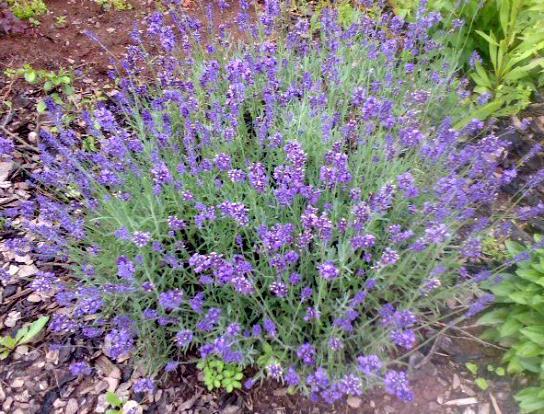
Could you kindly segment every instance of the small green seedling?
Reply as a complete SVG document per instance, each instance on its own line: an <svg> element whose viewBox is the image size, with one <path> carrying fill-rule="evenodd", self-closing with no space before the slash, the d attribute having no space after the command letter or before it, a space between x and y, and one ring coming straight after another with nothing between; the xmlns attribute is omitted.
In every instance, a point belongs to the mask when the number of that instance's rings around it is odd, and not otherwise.
<svg viewBox="0 0 544 414"><path fill-rule="evenodd" d="M481 377L479 377L475 379L474 382L482 391L484 391L488 389L489 385L486 379Z"/></svg>
<svg viewBox="0 0 544 414"><path fill-rule="evenodd" d="M41 85L45 93L49 95L56 104L60 105L64 103L60 95L70 96L74 94L74 90L72 85L73 81L72 77L70 73L62 69L57 72L43 70L33 68L29 63L18 69L8 69L5 71L5 75L11 78L16 78L21 77L28 83L34 85ZM45 112L46 106L44 101L40 100L37 104L37 111L41 113Z"/></svg>
<svg viewBox="0 0 544 414"><path fill-rule="evenodd" d="M466 362L465 366L470 373L475 377L474 382L478 387L479 388L483 391L487 390L489 388L489 384L487 380L485 378L477 376L478 375L479 367L478 365L470 362ZM489 372L489 368L493 366L490 365L489 364L487 368Z"/></svg>
<svg viewBox="0 0 544 414"><path fill-rule="evenodd" d="M257 358L257 365L261 368L265 368L273 364L277 359L277 358L273 349L271 345L265 342L262 347L263 351L262 355Z"/></svg>
<svg viewBox="0 0 544 414"><path fill-rule="evenodd" d="M505 375L506 373L505 369L502 367L494 367L493 365L489 364L487 367L488 372L491 372L496 374L496 375L501 377Z"/></svg>
<svg viewBox="0 0 544 414"><path fill-rule="evenodd" d="M105 414L121 414L122 412L122 407L124 403L119 396L113 392L108 391L106 394L105 399L108 404L113 408L107 410Z"/></svg>
<svg viewBox="0 0 544 414"><path fill-rule="evenodd" d="M18 69L7 69L5 72L6 76L13 78L20 77L24 78L24 80L30 84L41 84L41 85L46 93L53 92L53 91L62 92L66 95L70 95L73 94L72 81L72 76L66 71L62 69L57 72L42 70L33 68L29 63Z"/></svg>
<svg viewBox="0 0 544 414"><path fill-rule="evenodd" d="M222 361L215 359L206 359L200 361L196 367L202 370L204 377L204 382L210 392L214 389L224 388L229 393L233 392L236 389L241 389L241 381L243 377L242 369L240 366L233 364L226 364Z"/></svg>
<svg viewBox="0 0 544 414"><path fill-rule="evenodd" d="M478 365L475 364L470 362L466 362L468 363L465 363L465 366L470 373L475 376L477 375L479 369Z"/></svg>
<svg viewBox="0 0 544 414"><path fill-rule="evenodd" d="M126 0L95 0L95 2L101 6L104 11L108 11L112 10L119 11L123 11L132 9L132 7L130 3Z"/></svg>
<svg viewBox="0 0 544 414"><path fill-rule="evenodd" d="M7 336L0 337L0 361L5 359L19 346L31 342L43 329L46 325L49 319L48 315L40 318L31 324L24 326L17 331L15 337Z"/></svg>
<svg viewBox="0 0 544 414"><path fill-rule="evenodd" d="M55 18L55 26L58 28L62 28L66 27L67 21L67 17L64 15L60 15Z"/></svg>

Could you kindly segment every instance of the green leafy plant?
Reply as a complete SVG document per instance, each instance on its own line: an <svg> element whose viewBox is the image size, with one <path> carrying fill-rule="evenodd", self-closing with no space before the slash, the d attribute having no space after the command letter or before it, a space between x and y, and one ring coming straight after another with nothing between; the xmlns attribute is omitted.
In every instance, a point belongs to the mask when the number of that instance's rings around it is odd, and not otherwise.
<svg viewBox="0 0 544 414"><path fill-rule="evenodd" d="M498 239L492 235L489 235L482 240L482 250L485 255L492 260L497 262L502 263L507 259L508 255L505 245L503 240Z"/></svg>
<svg viewBox="0 0 544 414"><path fill-rule="evenodd" d="M59 28L63 28L66 27L67 21L67 17L64 15L60 15L55 18L55 26Z"/></svg>
<svg viewBox="0 0 544 414"><path fill-rule="evenodd" d="M544 413L544 395L541 390L544 385L544 366L543 362L544 354L544 249L538 248L530 252L520 244L509 241L506 245L511 256L515 258L518 263L514 274L505 275L504 279L500 284L488 286L496 299L495 307L480 318L479 323L490 327L484 332L483 337L497 342L508 349L502 360L506 365L506 372L510 374L532 374L540 383L540 387L528 388L515 395L522 413ZM535 236L535 241L541 245L542 236Z"/></svg>
<svg viewBox="0 0 544 414"><path fill-rule="evenodd" d="M27 20L34 19L44 14L48 11L46 4L43 0L7 0L8 5L14 15L18 18L23 20Z"/></svg>
<svg viewBox="0 0 544 414"><path fill-rule="evenodd" d="M474 382L480 389L484 391L488 389L489 385L486 379L482 377L478 376L479 366L474 363L468 362L464 365L470 373L475 377Z"/></svg>
<svg viewBox="0 0 544 414"><path fill-rule="evenodd" d="M30 84L35 85L40 85L46 94L50 95L56 104L62 104L63 102L61 95L70 96L74 94L73 83L73 78L71 74L63 69L61 69L57 72L33 68L30 64L26 64L22 67L17 69L7 69L5 72L6 76L13 78L16 77L21 77ZM42 112L45 111L45 104L43 101L39 101L37 107L38 112Z"/></svg>
<svg viewBox="0 0 544 414"><path fill-rule="evenodd" d="M101 6L103 10L107 11L112 10L119 11L123 11L132 9L132 7L130 3L126 0L95 0L95 2Z"/></svg>
<svg viewBox="0 0 544 414"><path fill-rule="evenodd" d="M241 381L243 377L242 369L240 366L233 364L227 364L218 359L206 359L200 361L197 365L198 368L202 370L204 378L204 382L208 390L223 388L229 393L241 388Z"/></svg>
<svg viewBox="0 0 544 414"><path fill-rule="evenodd" d="M48 315L40 318L31 324L26 325L19 329L14 337L10 336L6 336L0 337L0 360L6 359L18 346L31 342L43 329L46 325L49 319Z"/></svg>
<svg viewBox="0 0 544 414"><path fill-rule="evenodd" d="M525 108L530 102L531 94L543 83L535 76L544 69L544 32L541 25L544 18L544 3L532 0L495 0L496 6L500 25L497 29L481 30L474 31L486 41L488 62L476 62L474 71L470 74L476 85L475 89L480 95L489 94L494 97L487 105L498 115L507 115L516 113ZM499 105L499 110L493 109Z"/></svg>
<svg viewBox="0 0 544 414"><path fill-rule="evenodd" d="M122 407L124 403L120 397L115 393L110 391L108 391L105 396L105 399L111 408L106 411L106 414L121 414L122 412Z"/></svg>
<svg viewBox="0 0 544 414"><path fill-rule="evenodd" d="M471 115L458 125L465 124L474 118L484 119L492 115L501 116L517 113L530 104L532 95L536 89L543 85L544 54L544 32L541 27L544 16L544 3L539 0L490 0L483 2L479 0L465 0L460 5L454 0L429 0L428 9L439 12L443 15L442 29L437 34L447 30L447 35L439 38L450 46L451 53L459 55L459 63L467 68L471 79L475 82L475 90L479 96L478 107L471 111ZM414 16L419 5L419 0L389 0L396 14L409 19ZM463 22L462 26L452 36L452 27L458 22ZM476 50L481 57L480 61L472 52Z"/></svg>

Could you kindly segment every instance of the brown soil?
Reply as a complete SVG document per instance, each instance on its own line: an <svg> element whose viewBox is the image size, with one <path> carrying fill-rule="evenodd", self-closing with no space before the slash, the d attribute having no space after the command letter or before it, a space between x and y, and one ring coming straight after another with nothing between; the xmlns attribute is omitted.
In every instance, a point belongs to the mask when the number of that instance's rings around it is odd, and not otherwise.
<svg viewBox="0 0 544 414"><path fill-rule="evenodd" d="M40 18L41 24L37 27L29 29L23 34L14 34L0 37L0 68L15 68L20 67L24 64L30 64L34 67L51 70L57 70L63 68L81 69L94 76L105 76L110 65L110 55L103 50L100 45L90 39L84 32L91 31L102 41L104 46L116 56L120 56L129 42L129 35L132 28L131 22L137 21L152 8L153 2L144 0L131 0L133 10L123 11L103 11L101 7L93 1L87 0L51 0L46 2L50 12ZM57 16L66 16L66 27L59 27L55 24Z"/></svg>

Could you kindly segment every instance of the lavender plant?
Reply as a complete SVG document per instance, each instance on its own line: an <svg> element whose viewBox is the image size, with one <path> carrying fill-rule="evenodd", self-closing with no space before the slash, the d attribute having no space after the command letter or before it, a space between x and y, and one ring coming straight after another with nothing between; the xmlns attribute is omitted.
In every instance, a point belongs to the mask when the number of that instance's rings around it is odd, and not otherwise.
<svg viewBox="0 0 544 414"><path fill-rule="evenodd" d="M7 215L21 215L30 237L40 240L33 248L43 262L69 261L76 283L67 283L51 272L40 273L31 284L36 291L55 291L58 303L74 306L73 314L56 314L49 326L55 333L76 332L90 339L104 335L104 349L111 358L139 357L150 374L172 370L188 355L232 365L257 367L257 373L245 382L247 388L266 375L330 403L380 384L402 400L412 399L406 372L408 356L429 340L425 338L435 322L443 318L453 323L464 317L465 308L446 308L446 299L466 298L488 274L476 271L481 255L480 236L499 223L491 214L500 186L513 180L516 171L497 169L507 145L493 134L471 142L468 137L483 126L477 121L458 132L451 123L463 111L458 102L465 93L440 45L430 40L426 32L440 20L437 14L422 14L419 22L410 24L384 13L376 20L363 15L346 30L339 26L335 11L323 10L318 28L310 32L308 20L300 20L283 35L281 4L268 0L257 24L251 23L249 4L241 0L239 25L249 39L236 43L221 27L215 40L198 21L175 11L152 15L145 24L146 40L134 30L133 43L116 74L120 88L115 105L102 105L80 117L94 146L82 145L57 104L47 103L59 134L41 131L42 170L34 175L35 184L48 190L52 197L41 196ZM16 251L31 242L22 238L10 241ZM158 50L149 53L145 45L156 40ZM539 206L524 211L526 216L541 213ZM470 309L469 316L488 302L480 301ZM149 380L140 391L154 388Z"/></svg>

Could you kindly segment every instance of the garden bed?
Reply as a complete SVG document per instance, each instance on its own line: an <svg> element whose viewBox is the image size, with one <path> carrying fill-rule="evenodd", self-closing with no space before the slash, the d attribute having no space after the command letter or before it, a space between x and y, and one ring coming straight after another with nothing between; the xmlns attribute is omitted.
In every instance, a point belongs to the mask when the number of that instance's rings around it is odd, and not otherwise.
<svg viewBox="0 0 544 414"><path fill-rule="evenodd" d="M127 361L114 362L104 355L97 343L85 342L72 335L52 335L48 333L35 345L21 347L0 366L0 408L7 413L80 413L105 411L104 399L106 390L115 391L126 400L130 397L139 400L147 412L210 413L234 414L238 412L273 413L385 413L390 414L437 413L516 413L511 396L511 383L501 378L491 378L488 391L479 390L474 384L474 379L465 367L465 363L489 358L480 344L472 345L463 340L445 338L437 347L423 349L411 363L422 366L414 372L412 386L415 397L412 403L402 403L385 394L375 391L360 398L348 399L347 404L338 404L333 407L317 405L301 397L288 395L288 389L272 381L249 391L240 391L230 394L219 392L209 393L203 387L197 370L191 366L182 366L168 379L161 382L153 395L131 394L134 381L138 376ZM46 17L33 33L0 38L2 64L12 67L28 63L43 69L57 70L61 67L71 67L82 72L76 85L82 93L92 95L89 90L102 86L110 66L109 56L81 32L87 29L94 30L109 50L120 56L128 42L128 31L121 30L128 19L139 18L151 10L149 3L138 3L132 11L101 13L96 5L50 1L50 8L54 13L70 15L68 28L55 29L53 17ZM31 257L13 255L3 242L0 251L13 278L1 290L2 333L15 332L24 323L60 310L48 297L32 293L27 285L38 270L62 270L62 263L38 269ZM42 117L37 117L33 110L41 92L24 85L21 81L7 81L1 93L15 102L10 115L0 119L3 127L22 138L17 143L16 161L31 169L36 161L37 125L52 126ZM0 198L3 207L15 207L23 200L36 197L24 183L28 176L23 172L3 162L0 171L3 184ZM530 128L524 132L515 132L515 142L542 140L542 118L535 117ZM89 360L96 375L79 378L70 373L69 365L82 359ZM521 157L530 147L517 146ZM13 237L9 230L1 234L3 239ZM218 13L218 21L228 20L231 16L224 17ZM21 47L21 39L29 42Z"/></svg>

